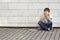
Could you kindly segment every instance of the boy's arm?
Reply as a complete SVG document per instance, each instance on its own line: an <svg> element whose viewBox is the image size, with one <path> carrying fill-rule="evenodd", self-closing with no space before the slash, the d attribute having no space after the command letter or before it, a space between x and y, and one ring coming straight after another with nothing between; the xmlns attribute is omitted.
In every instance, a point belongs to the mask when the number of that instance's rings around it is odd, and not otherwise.
<svg viewBox="0 0 60 40"><path fill-rule="evenodd" d="M42 16L41 18L40 16L40 21L44 20L44 16Z"/></svg>
<svg viewBox="0 0 60 40"><path fill-rule="evenodd" d="M48 15L47 17L50 22L52 19L52 17L51 19Z"/></svg>
<svg viewBox="0 0 60 40"><path fill-rule="evenodd" d="M49 14L44 15L47 17L50 22L52 20L52 16Z"/></svg>

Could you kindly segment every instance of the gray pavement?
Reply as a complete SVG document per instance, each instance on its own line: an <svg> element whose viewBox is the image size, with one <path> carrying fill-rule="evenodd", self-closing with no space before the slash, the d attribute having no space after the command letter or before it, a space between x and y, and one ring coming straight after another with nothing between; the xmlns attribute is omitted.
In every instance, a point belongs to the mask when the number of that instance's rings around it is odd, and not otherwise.
<svg viewBox="0 0 60 40"><path fill-rule="evenodd" d="M0 28L0 40L60 40L60 29L56 29L56 28L50 31L46 31L39 29L41 30L34 28Z"/></svg>

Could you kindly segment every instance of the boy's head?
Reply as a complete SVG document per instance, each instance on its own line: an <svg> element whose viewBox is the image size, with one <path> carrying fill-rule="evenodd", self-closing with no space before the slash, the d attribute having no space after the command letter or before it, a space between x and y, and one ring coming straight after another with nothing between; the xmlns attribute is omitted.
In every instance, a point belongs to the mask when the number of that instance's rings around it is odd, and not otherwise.
<svg viewBox="0 0 60 40"><path fill-rule="evenodd" d="M50 9L49 8L45 8L44 11L44 13L49 13L50 11Z"/></svg>

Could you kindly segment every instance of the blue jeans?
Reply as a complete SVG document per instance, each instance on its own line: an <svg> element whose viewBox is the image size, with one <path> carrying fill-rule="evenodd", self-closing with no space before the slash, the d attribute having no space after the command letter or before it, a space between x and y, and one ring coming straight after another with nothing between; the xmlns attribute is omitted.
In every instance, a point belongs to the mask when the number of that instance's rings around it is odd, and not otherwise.
<svg viewBox="0 0 60 40"><path fill-rule="evenodd" d="M38 23L41 28L45 30L45 29L49 28L52 29L52 22L50 20L48 23L44 23L40 21Z"/></svg>

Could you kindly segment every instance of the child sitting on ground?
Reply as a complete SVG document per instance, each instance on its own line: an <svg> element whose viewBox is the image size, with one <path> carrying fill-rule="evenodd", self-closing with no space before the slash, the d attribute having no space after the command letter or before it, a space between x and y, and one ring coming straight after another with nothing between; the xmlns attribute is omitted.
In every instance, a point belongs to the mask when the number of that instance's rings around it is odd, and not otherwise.
<svg viewBox="0 0 60 40"><path fill-rule="evenodd" d="M44 11L44 15L41 17L39 22L38 23L41 28L41 29L46 30L52 30L52 18L50 14L48 13L50 13L50 9L49 8L45 8Z"/></svg>

